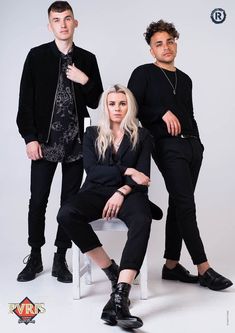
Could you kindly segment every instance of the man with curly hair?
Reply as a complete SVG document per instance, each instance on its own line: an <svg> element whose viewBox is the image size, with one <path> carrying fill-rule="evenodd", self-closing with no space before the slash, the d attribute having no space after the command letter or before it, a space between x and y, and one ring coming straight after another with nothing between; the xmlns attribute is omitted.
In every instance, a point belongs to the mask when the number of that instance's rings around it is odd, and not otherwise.
<svg viewBox="0 0 235 333"><path fill-rule="evenodd" d="M31 196L29 204L28 223L28 243L32 249L24 269L18 274L17 281L22 282L33 280L43 269L41 254L41 248L45 242L44 230L45 226L45 212L52 182L57 165L61 163L62 171L61 205L78 192L81 184L83 172L82 146L84 122L84 117L89 117L87 107L96 108L103 89L95 55L77 46L73 42L74 32L78 25L78 21L74 17L73 10L67 1L55 1L48 9L49 29L55 37L54 41L32 48L25 61L20 87L19 106L17 120L19 131L25 141L27 155L31 162ZM59 282L72 283L72 275L67 266L65 257L67 249L71 247L71 241L60 225L55 240L57 251L54 256L52 274Z"/></svg>
<svg viewBox="0 0 235 333"><path fill-rule="evenodd" d="M202 161L204 148L201 142L197 125L194 116L192 98L192 82L189 76L174 66L174 62L177 52L177 41L179 34L173 24L160 20L149 25L144 35L154 59L154 63L142 65L136 68L131 75L128 86L136 98L139 108L138 117L144 127L150 130L154 140L153 158L164 178L166 187L169 194L169 204L166 222L166 233L164 258L167 260L162 269L162 279L176 280L188 283L198 283L213 290L221 290L231 286L232 282L212 269L208 262L197 224L194 192ZM181 253L182 241L184 241L193 262L198 267L198 276L190 274L179 262Z"/></svg>

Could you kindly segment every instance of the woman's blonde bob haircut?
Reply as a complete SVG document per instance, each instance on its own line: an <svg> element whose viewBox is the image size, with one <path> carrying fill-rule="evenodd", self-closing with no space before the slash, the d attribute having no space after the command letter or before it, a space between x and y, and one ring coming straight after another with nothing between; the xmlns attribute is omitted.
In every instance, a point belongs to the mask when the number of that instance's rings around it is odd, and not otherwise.
<svg viewBox="0 0 235 333"><path fill-rule="evenodd" d="M120 125L120 129L123 130L124 134L128 135L132 144L132 150L135 147L138 139L138 122L136 117L137 113L137 105L135 99L133 95L129 89L119 84L117 84L104 91L101 97L101 104L100 102L101 110L101 115L100 120L98 126L98 136L96 141L96 145L98 152L99 158L104 159L107 148L112 145L114 138L111 127L108 106L107 102L107 98L110 93L121 93L126 95L127 102L128 108L127 112Z"/></svg>

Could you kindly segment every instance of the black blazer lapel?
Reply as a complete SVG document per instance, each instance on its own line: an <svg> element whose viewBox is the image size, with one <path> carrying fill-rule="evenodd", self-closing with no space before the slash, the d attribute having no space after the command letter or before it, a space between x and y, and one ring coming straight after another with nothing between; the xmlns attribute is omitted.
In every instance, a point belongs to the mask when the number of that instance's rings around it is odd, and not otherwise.
<svg viewBox="0 0 235 333"><path fill-rule="evenodd" d="M129 139L129 135L125 134L119 148L117 152L117 156L120 158L130 149L131 143Z"/></svg>

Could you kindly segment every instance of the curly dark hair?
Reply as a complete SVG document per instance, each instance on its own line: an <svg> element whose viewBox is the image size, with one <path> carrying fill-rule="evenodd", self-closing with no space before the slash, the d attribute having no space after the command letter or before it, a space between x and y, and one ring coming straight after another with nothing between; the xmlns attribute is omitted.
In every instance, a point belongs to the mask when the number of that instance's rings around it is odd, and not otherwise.
<svg viewBox="0 0 235 333"><path fill-rule="evenodd" d="M179 38L179 34L175 27L173 23L168 23L161 19L157 22L153 22L148 26L144 35L146 41L150 46L151 37L157 32L166 32L174 38L178 39Z"/></svg>
<svg viewBox="0 0 235 333"><path fill-rule="evenodd" d="M70 5L67 1L57 1L53 2L49 7L48 10L48 16L49 16L51 11L54 12L60 13L66 11L66 10L70 10L73 13L72 7Z"/></svg>

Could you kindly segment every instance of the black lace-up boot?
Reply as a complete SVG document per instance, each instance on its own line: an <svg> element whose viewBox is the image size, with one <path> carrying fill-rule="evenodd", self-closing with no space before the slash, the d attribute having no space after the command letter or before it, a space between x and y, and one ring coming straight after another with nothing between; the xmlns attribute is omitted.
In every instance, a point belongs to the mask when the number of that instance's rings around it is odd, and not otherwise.
<svg viewBox="0 0 235 333"><path fill-rule="evenodd" d="M17 281L22 282L26 282L35 279L37 273L39 273L44 270L43 269L42 261L41 257L41 253L32 253L31 251L31 254L26 256L23 261L24 264L26 264L25 268L18 274Z"/></svg>
<svg viewBox="0 0 235 333"><path fill-rule="evenodd" d="M52 276L57 277L57 279L59 282L68 283L72 283L72 275L68 268L68 266L64 254L56 253L55 252L54 257L52 269Z"/></svg>

